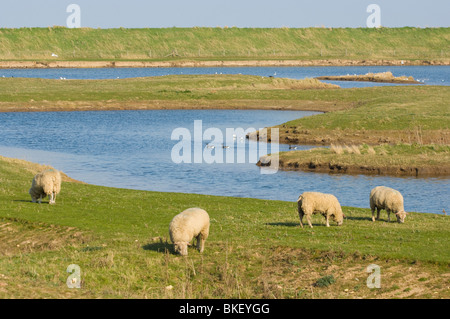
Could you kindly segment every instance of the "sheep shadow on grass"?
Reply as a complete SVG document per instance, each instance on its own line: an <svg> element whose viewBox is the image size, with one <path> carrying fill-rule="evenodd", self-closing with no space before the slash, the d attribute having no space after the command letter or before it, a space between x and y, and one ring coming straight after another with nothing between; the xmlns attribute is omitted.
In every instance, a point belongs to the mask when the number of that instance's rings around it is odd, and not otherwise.
<svg viewBox="0 0 450 319"><path fill-rule="evenodd" d="M18 202L31 203L35 204L37 203L33 203L32 200L16 199L12 200L14 202ZM44 202L43 200L42 203L48 203L48 201Z"/></svg>
<svg viewBox="0 0 450 319"><path fill-rule="evenodd" d="M272 226L279 226L292 227L296 227L301 228L300 223L292 222L274 222L270 223L265 223L265 225ZM322 222L312 222L313 227L320 226L326 226L325 222L321 223ZM304 227L310 228L307 222L305 220L303 223ZM330 221L330 226L333 226L331 222Z"/></svg>
<svg viewBox="0 0 450 319"><path fill-rule="evenodd" d="M347 220L365 221L372 221L371 215L370 217L355 217L347 216L344 219L344 221Z"/></svg>
<svg viewBox="0 0 450 319"><path fill-rule="evenodd" d="M151 242L142 246L142 249L147 250L149 250L161 253L165 253L167 252L171 254L176 254L174 249L172 245L166 241L164 241L160 240L162 241L152 242Z"/></svg>
<svg viewBox="0 0 450 319"><path fill-rule="evenodd" d="M265 225L272 226L278 226L295 227L300 227L300 225L299 223L291 222L274 222L270 223L265 223Z"/></svg>

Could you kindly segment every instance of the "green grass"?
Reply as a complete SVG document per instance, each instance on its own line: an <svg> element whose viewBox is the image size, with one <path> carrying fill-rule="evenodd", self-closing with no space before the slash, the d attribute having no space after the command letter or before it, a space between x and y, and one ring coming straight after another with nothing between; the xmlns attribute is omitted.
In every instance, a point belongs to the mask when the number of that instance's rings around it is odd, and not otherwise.
<svg viewBox="0 0 450 319"><path fill-rule="evenodd" d="M332 58L355 59L445 59L450 58L450 49L449 45L450 35L449 28L382 28L378 29L358 28L242 28L197 28L93 29L89 28L71 29L60 27L43 28L0 29L0 60L52 60L51 53L59 54L57 60L204 60L281 59L323 59Z"/></svg>
<svg viewBox="0 0 450 319"><path fill-rule="evenodd" d="M313 216L313 229L299 227L295 201L291 202L173 193L166 193L110 188L64 181L56 205L31 203L27 192L33 175L40 168L24 162L1 158L0 164L0 296L19 298L63 297L140 298L342 298L391 296L393 283L403 289L420 285L428 285L426 289L441 292L430 297L449 296L440 285L450 262L449 241L449 220L447 216L411 212L404 224L386 223L386 214L382 214L382 221L371 222L369 208L343 207L346 218L343 226L325 227L322 216ZM211 230L203 255L191 248L187 258L176 256L168 240L168 225L173 216L185 209L194 206L205 208L211 216ZM386 273L384 290L375 291L359 287L356 295L346 295L344 288L355 289L355 278L362 281L368 276L364 269L371 263L378 263ZM80 265L82 273L82 290L69 290L65 284L68 275L65 271L69 264ZM333 275L335 283L318 291L312 291L315 282L326 275ZM407 285L394 275L412 270L412 278ZM431 279L425 283L417 280L424 277Z"/></svg>
<svg viewBox="0 0 450 319"><path fill-rule="evenodd" d="M308 129L318 128L330 129L379 130L397 130L412 129L420 126L423 130L442 129L449 129L450 110L446 101L450 98L450 86L416 86L412 87L396 86L394 87L377 87L319 91L304 92L312 100L320 100L353 102L356 107L350 109L299 119L284 124L289 127L297 126Z"/></svg>
<svg viewBox="0 0 450 319"><path fill-rule="evenodd" d="M253 99L261 100L266 99L276 99L280 96L285 99L294 100L299 96L295 92L304 89L316 88L320 89L327 88L336 88L336 86L313 79L296 80L245 75L172 75L168 76L106 80L61 80L26 78L0 78L0 102L8 102L19 103L32 101L37 102L99 102L116 101L133 103L133 102L159 100L202 101Z"/></svg>
<svg viewBox="0 0 450 319"><path fill-rule="evenodd" d="M316 91L318 90L310 90L300 93L302 98L323 103L328 102L340 104L342 110L332 110L327 113L293 120L278 126L280 133L280 140L286 143L295 144L360 144L365 143L372 144L393 143L415 144L450 144L449 125L450 112L447 101L450 97L450 88L442 86L410 87L399 86L395 87L379 87Z"/></svg>
<svg viewBox="0 0 450 319"><path fill-rule="evenodd" d="M316 287L328 287L330 285L335 283L335 280L333 275L328 275L319 279L315 284Z"/></svg>

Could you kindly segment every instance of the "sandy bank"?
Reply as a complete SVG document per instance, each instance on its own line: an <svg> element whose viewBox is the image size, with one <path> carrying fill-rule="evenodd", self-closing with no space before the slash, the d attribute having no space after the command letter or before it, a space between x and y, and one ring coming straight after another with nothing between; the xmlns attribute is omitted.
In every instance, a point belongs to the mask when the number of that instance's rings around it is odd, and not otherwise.
<svg viewBox="0 0 450 319"><path fill-rule="evenodd" d="M11 68L111 68L141 68L188 67L253 67L258 66L262 67L275 66L369 66L386 66L409 65L450 65L450 60L379 60L381 59L367 60L319 59L321 60L253 60L231 61L0 61L0 68L6 69Z"/></svg>

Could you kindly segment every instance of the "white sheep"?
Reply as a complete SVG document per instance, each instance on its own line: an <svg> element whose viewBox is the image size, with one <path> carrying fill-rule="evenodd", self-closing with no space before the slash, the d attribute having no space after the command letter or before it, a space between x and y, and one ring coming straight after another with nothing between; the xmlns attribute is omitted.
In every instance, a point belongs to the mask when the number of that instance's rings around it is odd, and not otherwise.
<svg viewBox="0 0 450 319"><path fill-rule="evenodd" d="M404 209L403 197L401 193L394 189L388 187L382 186L377 186L371 190L370 197L370 206L372 213L372 221L375 221L375 215L374 217L375 208L377 208L377 221L380 216L380 210L385 209L388 215L388 222L390 222L390 212L392 212L396 215L398 223L403 223L407 214Z"/></svg>
<svg viewBox="0 0 450 319"><path fill-rule="evenodd" d="M344 215L341 206L339 202L335 196L331 194L326 194L318 192L303 192L299 197L297 201L298 205L298 211L300 219L300 224L303 229L303 216L306 216L309 226L313 228L311 221L311 216L314 214L319 213L323 215L326 219L326 226L329 227L329 219L330 217L337 222L338 226L342 226Z"/></svg>
<svg viewBox="0 0 450 319"><path fill-rule="evenodd" d="M189 208L174 217L169 226L170 239L174 245L175 252L185 256L188 254L187 247L194 237L197 239L197 248L201 254L204 249L205 242L209 235L210 221L208 213L204 210L199 208Z"/></svg>
<svg viewBox="0 0 450 319"><path fill-rule="evenodd" d="M49 169L35 175L32 181L31 189L30 187L29 192L31 196L32 202L34 203L38 200L41 204L42 199L48 195L49 199L49 204L55 204L56 200L56 195L60 192L61 188L61 176L59 171L54 169Z"/></svg>

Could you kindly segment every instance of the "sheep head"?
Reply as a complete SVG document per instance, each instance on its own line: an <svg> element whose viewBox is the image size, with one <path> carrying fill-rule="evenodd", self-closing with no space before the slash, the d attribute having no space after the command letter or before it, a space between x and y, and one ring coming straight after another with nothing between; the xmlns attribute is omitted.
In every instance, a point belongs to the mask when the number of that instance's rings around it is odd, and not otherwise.
<svg viewBox="0 0 450 319"><path fill-rule="evenodd" d="M187 256L188 254L188 243L186 242L176 242L175 244L174 242L174 247L175 253L179 254L183 256Z"/></svg>
<svg viewBox="0 0 450 319"><path fill-rule="evenodd" d="M404 223L405 219L407 215L407 211L406 213L403 209L402 211L400 211L396 213L395 213L397 220L398 223Z"/></svg>
<svg viewBox="0 0 450 319"><path fill-rule="evenodd" d="M338 226L341 226L343 223L343 219L344 221L345 216L341 210L339 210L334 214L332 216L333 220L337 223Z"/></svg>

